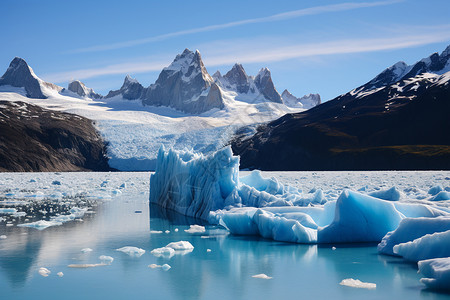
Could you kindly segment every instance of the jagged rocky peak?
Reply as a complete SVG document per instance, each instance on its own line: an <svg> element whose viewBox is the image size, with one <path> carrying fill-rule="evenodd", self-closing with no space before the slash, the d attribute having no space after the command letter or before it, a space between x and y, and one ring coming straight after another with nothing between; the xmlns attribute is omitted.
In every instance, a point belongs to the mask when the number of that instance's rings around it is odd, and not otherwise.
<svg viewBox="0 0 450 300"><path fill-rule="evenodd" d="M270 70L267 68L262 68L257 75L254 80L254 82L259 91L262 93L265 98L273 102L282 103L282 99L281 96L275 88L275 87L272 80Z"/></svg>
<svg viewBox="0 0 450 300"><path fill-rule="evenodd" d="M223 78L222 75L218 69L212 76L212 77L214 80L218 80L222 78Z"/></svg>
<svg viewBox="0 0 450 300"><path fill-rule="evenodd" d="M194 52L186 48L182 53L177 55L173 62L167 67L163 69L162 73L165 72L171 75L178 73L181 73L184 80L188 80L194 78L200 74L204 80L212 82L213 80L207 71L202 60L200 52L197 50Z"/></svg>
<svg viewBox="0 0 450 300"><path fill-rule="evenodd" d="M321 99L319 94L309 94L302 97L298 98L293 95L286 89L285 89L282 94L281 96L284 104L287 106L295 108L302 108L309 109L318 105L321 104Z"/></svg>
<svg viewBox="0 0 450 300"><path fill-rule="evenodd" d="M143 93L144 89L144 88L136 79L131 77L130 75L126 75L124 82L122 86L119 90L111 91L108 94L105 98L109 98L114 97L118 95L121 95L124 99L131 100L140 99Z"/></svg>
<svg viewBox="0 0 450 300"><path fill-rule="evenodd" d="M46 82L37 77L33 71L29 66L23 58L15 57L11 62L8 68L4 74L0 79L0 85L9 85L15 87L21 87L25 88L26 93L27 97L44 99L48 97L43 93L43 88L53 89L59 92L62 88L51 83Z"/></svg>
<svg viewBox="0 0 450 300"><path fill-rule="evenodd" d="M167 67L163 69L155 83L145 90L142 97L143 105L166 106L171 107L184 112L192 114L197 114L205 112L213 108L224 109L224 104L222 94L219 87L208 73L204 65L199 50L193 52L186 48L182 54L177 55L172 63Z"/></svg>
<svg viewBox="0 0 450 300"><path fill-rule="evenodd" d="M68 90L73 92L77 94L82 97L85 97L93 99L99 99L103 98L103 96L97 93L92 89L91 88L87 88L84 83L78 80L74 80L70 82L68 86Z"/></svg>
<svg viewBox="0 0 450 300"><path fill-rule="evenodd" d="M235 89L238 93L248 93L250 86L249 78L246 73L242 65L238 63L236 63L232 68L231 70L226 73L223 77L227 80L226 87Z"/></svg>

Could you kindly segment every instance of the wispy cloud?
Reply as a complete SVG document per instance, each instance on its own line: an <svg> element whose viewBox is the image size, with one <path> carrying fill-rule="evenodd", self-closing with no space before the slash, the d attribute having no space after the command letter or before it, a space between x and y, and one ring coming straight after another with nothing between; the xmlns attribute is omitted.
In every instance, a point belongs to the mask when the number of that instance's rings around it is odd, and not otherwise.
<svg viewBox="0 0 450 300"><path fill-rule="evenodd" d="M156 36L133 40L103 45L99 45L71 50L69 53L82 53L104 51L131 47L156 42L170 38L193 34L197 33L214 31L223 29L251 24L271 22L281 21L311 15L316 15L326 13L352 10L362 8L390 5L405 1L403 0L386 0L388 1L368 2L352 2L328 5L314 7L286 12L264 17L241 20L222 24L212 25L169 33Z"/></svg>
<svg viewBox="0 0 450 300"><path fill-rule="evenodd" d="M366 38L344 39L332 41L313 43L298 43L287 46L281 46L277 37L273 38L278 42L270 42L266 36L259 41L255 39L246 43L227 41L218 41L209 46L205 45L206 51L203 57L207 68L225 65L230 65L236 62L244 63L263 63L263 64L299 58L358 53L372 52L407 48L448 41L450 40L450 25L444 25L429 32L413 34L397 34L393 36L381 38ZM104 67L83 69L65 72L48 74L41 76L46 80L57 83L65 82L71 79L83 79L116 74L135 74L155 71L159 71L170 63L170 58L163 58L151 61L146 58L139 62L135 61L131 63L113 64ZM260 47L263 43L266 47Z"/></svg>

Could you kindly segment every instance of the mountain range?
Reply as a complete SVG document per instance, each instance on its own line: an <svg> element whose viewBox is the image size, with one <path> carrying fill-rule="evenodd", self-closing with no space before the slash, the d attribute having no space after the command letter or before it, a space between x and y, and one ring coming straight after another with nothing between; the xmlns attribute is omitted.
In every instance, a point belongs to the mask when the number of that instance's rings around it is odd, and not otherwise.
<svg viewBox="0 0 450 300"><path fill-rule="evenodd" d="M286 115L276 120L259 127L256 133L250 137L246 136L236 136L232 142L233 151L241 156L241 167L246 168L256 168L264 170L376 170L399 169L450 169L450 45L441 54L435 53L409 66L402 61L386 69L369 82L333 99L304 112Z"/></svg>
<svg viewBox="0 0 450 300"><path fill-rule="evenodd" d="M320 95L312 94L299 98L293 96L286 90L281 96L276 89L272 80L270 71L263 67L255 77L247 75L241 64L235 64L232 69L223 76L218 71L212 76L208 73L198 50L194 52L186 48L181 54L177 55L172 63L162 70L155 82L146 88L135 79L127 75L121 88L117 90L112 90L105 96L100 95L92 89L87 87L79 80L70 81L67 89L44 81L35 75L33 71L22 58L15 57L6 72L0 79L0 85L7 85L25 88L27 97L45 99L47 91L54 92L92 99L107 99L118 97L128 100L140 100L144 106L163 106L172 108L188 114L200 114L213 109L224 109L228 99L253 103L258 102L270 102L279 103L294 108L310 108L320 103Z"/></svg>

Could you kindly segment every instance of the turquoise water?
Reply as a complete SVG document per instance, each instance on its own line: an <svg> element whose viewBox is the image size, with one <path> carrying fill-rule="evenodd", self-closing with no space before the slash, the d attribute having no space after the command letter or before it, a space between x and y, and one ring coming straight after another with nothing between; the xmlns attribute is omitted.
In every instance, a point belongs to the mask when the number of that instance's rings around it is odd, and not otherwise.
<svg viewBox="0 0 450 300"><path fill-rule="evenodd" d="M86 215L83 222L73 222L39 231L33 228L7 227L1 224L0 235L7 235L7 239L0 240L0 299L208 299L382 299L450 299L450 295L427 291L422 284L415 264L406 263L401 259L377 254L376 245L341 245L311 246L276 242L253 237L229 236L226 231L215 226L206 226L207 231L203 234L190 234L183 231L191 224L202 224L175 214L168 214L153 206L148 208L148 193L132 197L122 196L98 206L96 214ZM168 258L158 258L149 253L153 249L181 240L189 241L195 248L193 252ZM378 284L375 290L359 289L338 285L346 277ZM100 254L112 256L115 260L111 265L80 269L68 268L68 264L98 263ZM134 246L147 250L139 259L114 250L124 246ZM168 271L148 268L149 263L161 265L166 263L173 267ZM47 278L38 274L39 267L46 267L52 272ZM268 280L255 278L251 276L262 273L274 278ZM169 230L171 233L150 233L150 230ZM88 247L94 250L89 253L82 253L81 249ZM64 272L64 277L56 276L58 272Z"/></svg>

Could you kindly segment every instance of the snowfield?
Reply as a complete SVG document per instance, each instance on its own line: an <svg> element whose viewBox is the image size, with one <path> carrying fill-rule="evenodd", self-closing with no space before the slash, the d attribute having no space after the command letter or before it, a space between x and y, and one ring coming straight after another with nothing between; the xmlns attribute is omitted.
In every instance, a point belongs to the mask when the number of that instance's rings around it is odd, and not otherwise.
<svg viewBox="0 0 450 300"><path fill-rule="evenodd" d="M222 110L214 109L199 115L189 115L167 107L161 107L143 106L140 100L127 100L117 96L109 99L95 100L80 97L69 91L61 93L50 89L43 90L48 99L40 99L26 98L24 89L7 86L0 86L0 99L11 101L22 101L49 109L81 115L94 121L96 127L108 145L109 163L111 167L124 171L141 171L154 170L157 153L162 144L166 149L191 149L206 154L216 151L226 145L237 130L243 126L249 126L248 133L253 133L258 124L276 119L287 113L300 112L302 108L290 108L283 104L263 101L248 102L248 99L239 99L236 93L223 91L225 106Z"/></svg>

